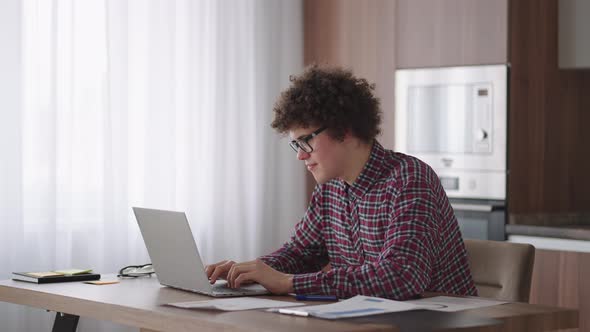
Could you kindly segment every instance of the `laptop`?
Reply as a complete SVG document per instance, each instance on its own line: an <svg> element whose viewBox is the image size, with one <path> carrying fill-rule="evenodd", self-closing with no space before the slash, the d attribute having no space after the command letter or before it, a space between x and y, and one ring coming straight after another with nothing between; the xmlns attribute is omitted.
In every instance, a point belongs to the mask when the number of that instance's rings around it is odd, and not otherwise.
<svg viewBox="0 0 590 332"><path fill-rule="evenodd" d="M134 212L149 255L159 282L163 285L179 289L215 297L247 296L269 294L269 291L259 284L249 284L237 289L228 288L225 280L218 280L213 286L209 281L194 239L185 213L179 212L132 207Z"/></svg>

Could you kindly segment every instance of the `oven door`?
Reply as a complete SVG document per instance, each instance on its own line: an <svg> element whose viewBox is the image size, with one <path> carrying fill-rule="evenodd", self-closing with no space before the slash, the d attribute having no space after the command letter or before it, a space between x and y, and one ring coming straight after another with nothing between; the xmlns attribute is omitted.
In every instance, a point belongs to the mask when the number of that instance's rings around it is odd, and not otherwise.
<svg viewBox="0 0 590 332"><path fill-rule="evenodd" d="M451 204L455 212L463 238L470 239L477 239L502 241L506 240L505 226L506 220L506 211L504 203L500 201L484 201L460 200L451 200Z"/></svg>

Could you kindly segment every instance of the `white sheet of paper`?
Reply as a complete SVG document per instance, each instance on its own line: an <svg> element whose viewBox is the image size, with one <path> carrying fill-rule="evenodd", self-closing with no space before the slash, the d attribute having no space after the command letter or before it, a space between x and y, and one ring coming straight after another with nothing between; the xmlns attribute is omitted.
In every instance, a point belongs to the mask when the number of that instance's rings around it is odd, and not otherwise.
<svg viewBox="0 0 590 332"><path fill-rule="evenodd" d="M230 298L184 302L168 303L168 305L180 308L191 309L203 309L227 311L235 311L266 308L279 308L286 307L301 306L301 303L280 301L251 297L235 297Z"/></svg>
<svg viewBox="0 0 590 332"><path fill-rule="evenodd" d="M386 313L397 312L420 309L419 305L406 302L395 301L382 298L362 296L359 295L346 300L331 304L301 307L285 310L276 310L280 313L290 314L303 316L308 315L328 319L334 319L365 316Z"/></svg>
<svg viewBox="0 0 590 332"><path fill-rule="evenodd" d="M500 301L491 299L475 297L456 297L439 296L435 297L407 301L405 302L425 307L424 309L436 311L450 312L454 312L468 309L472 309L497 305L508 303L507 301Z"/></svg>

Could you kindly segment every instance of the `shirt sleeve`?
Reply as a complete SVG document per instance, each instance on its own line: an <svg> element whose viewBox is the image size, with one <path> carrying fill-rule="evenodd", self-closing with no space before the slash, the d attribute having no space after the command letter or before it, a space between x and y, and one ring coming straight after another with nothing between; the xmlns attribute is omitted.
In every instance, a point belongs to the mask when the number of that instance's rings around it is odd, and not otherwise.
<svg viewBox="0 0 590 332"><path fill-rule="evenodd" d="M399 300L409 299L424 292L430 282L430 277L435 255L433 251L435 247L433 242L436 237L436 214L435 200L428 185L424 183L410 183L395 197L390 223L387 229L383 249L376 261L360 265L341 268L334 268L327 272L308 273L295 275L293 281L295 293L308 294L329 294L344 298L359 295L375 296Z"/></svg>
<svg viewBox="0 0 590 332"><path fill-rule="evenodd" d="M258 257L264 262L275 269L282 272L291 274L317 272L329 262L328 254L321 235L322 229L321 207L320 203L321 199L321 186L316 186L311 198L309 206L303 218L295 227L295 231L290 240L286 243L278 250L268 255Z"/></svg>

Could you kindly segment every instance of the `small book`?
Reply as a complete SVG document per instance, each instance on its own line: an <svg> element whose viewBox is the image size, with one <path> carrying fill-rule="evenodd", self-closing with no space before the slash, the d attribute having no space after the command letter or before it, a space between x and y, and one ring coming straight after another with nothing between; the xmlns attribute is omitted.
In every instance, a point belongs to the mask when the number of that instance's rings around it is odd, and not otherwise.
<svg viewBox="0 0 590 332"><path fill-rule="evenodd" d="M86 270L70 269L68 270L60 270L44 272L12 272L12 279L15 280L41 284L44 283L70 282L75 281L81 281L100 280L100 274L92 273L92 270Z"/></svg>

